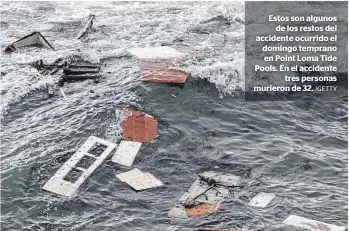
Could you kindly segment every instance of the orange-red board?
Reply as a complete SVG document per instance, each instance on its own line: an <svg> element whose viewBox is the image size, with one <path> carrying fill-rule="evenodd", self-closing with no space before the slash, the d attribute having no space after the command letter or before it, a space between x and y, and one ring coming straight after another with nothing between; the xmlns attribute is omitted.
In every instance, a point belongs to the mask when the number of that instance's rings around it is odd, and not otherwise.
<svg viewBox="0 0 349 231"><path fill-rule="evenodd" d="M181 83L185 83L187 78L187 73L183 71L172 68L177 65L169 59L142 59L141 61L140 59L141 77L142 81L145 81L159 83L175 83L179 84Z"/></svg>
<svg viewBox="0 0 349 231"><path fill-rule="evenodd" d="M219 206L219 202L218 204L200 204L196 206L190 208L186 208L186 212L188 217L197 216L199 216L209 214L216 212Z"/></svg>
<svg viewBox="0 0 349 231"><path fill-rule="evenodd" d="M141 142L152 142L156 136L158 124L158 121L153 117L143 112L128 108L120 108L122 115L123 113L121 124L122 130L123 128L122 135L122 140Z"/></svg>

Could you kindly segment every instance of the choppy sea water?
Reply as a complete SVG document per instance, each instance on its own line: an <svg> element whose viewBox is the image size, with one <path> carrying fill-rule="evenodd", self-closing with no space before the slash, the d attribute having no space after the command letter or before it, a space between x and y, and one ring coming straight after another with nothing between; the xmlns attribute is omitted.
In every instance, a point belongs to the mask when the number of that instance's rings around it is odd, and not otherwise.
<svg viewBox="0 0 349 231"><path fill-rule="evenodd" d="M239 2L170 2L127 3L117 2L80 3L61 2L8 2L1 4L1 48L21 37L34 31L40 31L57 50L26 49L14 54L1 53L1 221L1 230L195 230L198 226L244 227L256 230L297 230L293 227L285 227L280 223L292 214L338 225L347 225L347 152L348 148L347 95L339 94L337 102L324 102L315 98L308 98L298 102L244 102L242 94L244 87L244 4ZM127 105L143 110L159 119L158 135L154 142L142 146L133 166L152 173L164 182L163 187L137 192L115 178L115 174L129 170L113 163L109 158L83 185L77 197L71 200L53 195L40 189L43 185L89 136L93 135L114 142L120 141L120 127L114 112L118 107ZM244 186L224 201L216 214L183 220L168 218L167 213L194 181L199 173L207 170L228 172L242 177ZM189 73L188 83L184 87L139 82L139 62L125 51L130 47L170 45L191 53L180 67ZM103 63L103 78L98 82L90 81L64 84L67 100L57 91L56 97L48 98L45 92L46 85L58 83L57 77L41 75L26 63L40 59L51 62L58 58ZM248 205L249 199L260 191L273 193L277 196L266 209L258 209ZM92 30L82 41L74 39L82 23L91 12L97 16Z"/></svg>

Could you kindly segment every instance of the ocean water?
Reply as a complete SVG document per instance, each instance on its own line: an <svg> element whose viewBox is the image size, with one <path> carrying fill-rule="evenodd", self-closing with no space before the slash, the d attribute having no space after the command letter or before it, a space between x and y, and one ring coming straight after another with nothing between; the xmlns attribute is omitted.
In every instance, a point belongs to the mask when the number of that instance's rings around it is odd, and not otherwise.
<svg viewBox="0 0 349 231"><path fill-rule="evenodd" d="M1 230L137 230L154 231L195 230L199 226L243 227L255 230L298 230L293 227L285 227L280 223L292 214L347 227L348 163L348 105L346 93L340 93L336 102L325 102L314 97L295 102L244 102L244 4L240 2L74 2L1 2L1 9L1 163ZM120 141L120 126L115 111L121 106L135 107L156 117L160 123L155 141L143 145L132 166L152 173L164 183L163 187L137 192L118 180L114 175L131 169L116 165L108 158L85 183L80 189L77 197L70 200L41 190L42 186L91 134L115 143ZM208 170L222 171L241 176L244 188L236 189L231 197L227 198L215 214L183 220L168 217L167 213L194 181L199 173ZM171 46L188 53L180 68L189 74L188 82L183 86L147 83L139 81L139 62L125 51L130 48L161 45ZM49 99L45 92L46 85L58 83L58 77L42 75L27 64L38 59L50 63L59 58L103 64L103 77L99 82L90 81L66 83L63 88L68 100L63 98L57 87L55 96ZM34 31L40 31L57 51L29 47L13 54L6 54L2 51L6 45ZM271 192L277 195L267 208L260 209L248 206L249 199L259 192ZM83 22L90 13L97 15L92 29L83 40L74 39Z"/></svg>

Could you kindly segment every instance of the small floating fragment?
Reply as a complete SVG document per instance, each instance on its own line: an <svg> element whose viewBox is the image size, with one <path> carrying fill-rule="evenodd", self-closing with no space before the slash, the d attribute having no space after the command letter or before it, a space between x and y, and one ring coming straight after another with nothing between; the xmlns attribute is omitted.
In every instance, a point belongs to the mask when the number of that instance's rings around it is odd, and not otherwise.
<svg viewBox="0 0 349 231"><path fill-rule="evenodd" d="M87 20L84 24L84 25L80 30L77 35L77 39L79 39L83 37L92 26L93 24L93 20L95 19L95 15L91 14L90 14Z"/></svg>
<svg viewBox="0 0 349 231"><path fill-rule="evenodd" d="M5 52L9 52L8 53L12 52L16 52L18 48L29 46L36 46L34 45L44 46L53 50L55 50L48 42L43 35L39 32L34 32L24 37L9 45L5 48Z"/></svg>
<svg viewBox="0 0 349 231"><path fill-rule="evenodd" d="M165 46L160 46L162 47L153 47L137 48L133 48L128 50L131 54L139 59L166 59L181 58L185 56L185 54L173 48Z"/></svg>
<svg viewBox="0 0 349 231"><path fill-rule="evenodd" d="M127 141L121 141L113 157L112 156L112 161L119 164L130 167L132 164L136 156L139 151L142 144L141 142Z"/></svg>
<svg viewBox="0 0 349 231"><path fill-rule="evenodd" d="M116 146L116 144L107 141L93 136L90 136L72 156L61 167L49 180L41 189L52 192L64 196L71 197L76 194L78 189L84 182L108 156L113 150ZM88 166L86 162L89 164Z"/></svg>
<svg viewBox="0 0 349 231"><path fill-rule="evenodd" d="M249 204L250 205L256 207L265 208L271 201L276 196L272 193L264 193L262 192L256 195L256 196L252 198Z"/></svg>
<svg viewBox="0 0 349 231"><path fill-rule="evenodd" d="M180 199L178 204L170 210L169 215L170 217L185 218L193 216L199 216L216 212L220 204L226 196L231 195L230 187L239 186L240 184L240 177L231 174L220 172L209 171L199 174L199 177L185 193Z"/></svg>
<svg viewBox="0 0 349 231"><path fill-rule="evenodd" d="M53 87L49 86L47 88L47 93L49 97L53 96L54 95L54 91Z"/></svg>
<svg viewBox="0 0 349 231"><path fill-rule="evenodd" d="M306 229L312 231L343 231L347 228L346 227L329 224L326 223L313 220L312 220L295 215L290 215L286 220L281 223L283 223L287 225L290 225Z"/></svg>
<svg viewBox="0 0 349 231"><path fill-rule="evenodd" d="M116 177L120 179L121 181L126 183L130 186L137 191L151 188L156 187L162 186L163 184L161 181L148 172L142 172L138 169L136 168L132 170L127 172L116 175Z"/></svg>
<svg viewBox="0 0 349 231"><path fill-rule="evenodd" d="M122 133L122 140L140 142L151 142L155 139L158 125L158 121L154 117L147 114L141 111L134 110L129 108L121 108L119 115L121 122L121 126L123 130Z"/></svg>

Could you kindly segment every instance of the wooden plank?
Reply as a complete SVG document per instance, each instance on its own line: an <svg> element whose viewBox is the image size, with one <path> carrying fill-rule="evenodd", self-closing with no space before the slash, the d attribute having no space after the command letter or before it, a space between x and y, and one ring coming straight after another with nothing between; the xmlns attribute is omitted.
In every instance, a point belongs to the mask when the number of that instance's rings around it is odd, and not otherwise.
<svg viewBox="0 0 349 231"><path fill-rule="evenodd" d="M283 223L287 225L290 225L306 229L312 231L343 231L347 228L346 227L329 224L322 222L317 221L305 218L295 215L290 215Z"/></svg>
<svg viewBox="0 0 349 231"><path fill-rule="evenodd" d="M71 197L75 195L78 189L83 183L95 170L108 156L113 150L117 145L107 141L93 136L90 136L81 146L61 167L49 180L41 189L52 192L64 196ZM85 155L96 158L90 167L86 169L81 168L76 166L79 162ZM80 170L82 174L79 177L75 182L70 182L63 179L74 169L74 168ZM106 146L105 150L98 156L88 153L90 150L97 142Z"/></svg>
<svg viewBox="0 0 349 231"><path fill-rule="evenodd" d="M274 194L270 193L264 193L262 192L253 197L249 203L249 205L256 207L264 208L272 201L275 196Z"/></svg>
<svg viewBox="0 0 349 231"><path fill-rule="evenodd" d="M120 108L119 117L121 121L121 126L123 130L122 133L122 140L140 142L151 142L155 139L158 125L158 121L153 117L143 112L127 108Z"/></svg>
<svg viewBox="0 0 349 231"><path fill-rule="evenodd" d="M112 156L112 161L119 164L130 167L132 164L136 156L140 149L142 144L141 142L125 141L121 141L113 157Z"/></svg>
<svg viewBox="0 0 349 231"><path fill-rule="evenodd" d="M138 191L141 190L162 186L163 184L160 180L156 178L151 174L147 172L145 173L142 172L138 169L136 168L132 170L127 172L116 175L116 177L120 179L121 181L126 183L132 187L134 189Z"/></svg>
<svg viewBox="0 0 349 231"><path fill-rule="evenodd" d="M166 59L177 58L181 58L186 55L185 54L173 48L165 46L161 46L163 47L152 47L138 48L134 48L127 50L134 56L135 56L140 59Z"/></svg>

